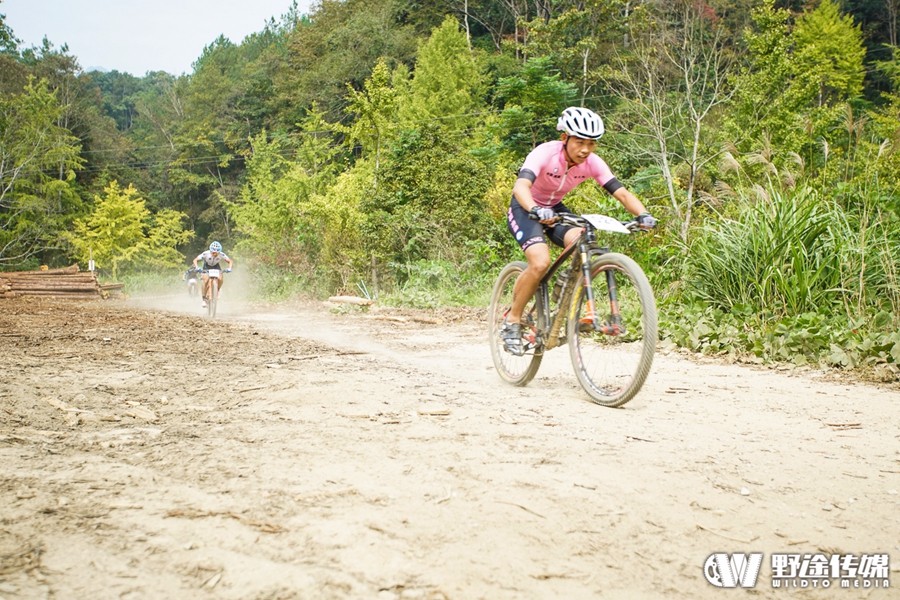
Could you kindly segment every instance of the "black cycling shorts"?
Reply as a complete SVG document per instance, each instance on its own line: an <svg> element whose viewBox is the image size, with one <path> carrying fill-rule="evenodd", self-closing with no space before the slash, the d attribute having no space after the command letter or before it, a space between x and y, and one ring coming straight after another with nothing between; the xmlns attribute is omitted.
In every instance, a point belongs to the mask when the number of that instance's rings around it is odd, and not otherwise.
<svg viewBox="0 0 900 600"><path fill-rule="evenodd" d="M575 227L558 224L551 226L546 226L535 220L530 219L527 212L520 205L514 196L511 201L507 216L509 230L523 250L535 244L542 243L546 244L545 234L555 244L560 247L565 247L565 234ZM555 212L571 212L564 204L560 203L552 207Z"/></svg>

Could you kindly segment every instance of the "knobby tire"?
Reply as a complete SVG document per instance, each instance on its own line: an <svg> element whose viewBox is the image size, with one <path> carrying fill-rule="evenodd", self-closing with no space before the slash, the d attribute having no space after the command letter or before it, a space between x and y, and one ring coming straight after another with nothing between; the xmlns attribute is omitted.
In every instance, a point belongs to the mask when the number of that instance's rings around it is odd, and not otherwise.
<svg viewBox="0 0 900 600"><path fill-rule="evenodd" d="M612 270L618 291L618 304L626 329L624 334L612 335L602 333L580 323L587 311L587 300L583 284L583 276L579 276L568 314L567 329L572 364L579 382L594 402L607 407L622 406L633 398L645 383L653 361L658 333L656 305L652 290L644 272L636 262L621 253L592 253L590 259L593 292L600 321L609 323L610 303L606 272Z"/></svg>
<svg viewBox="0 0 900 600"><path fill-rule="evenodd" d="M210 277L209 280L210 289L208 303L208 315L211 319L215 318L219 293L219 288L218 283L215 278Z"/></svg>
<svg viewBox="0 0 900 600"><path fill-rule="evenodd" d="M491 353L495 368L502 379L517 386L525 386L535 377L543 357L543 349L541 345L535 346L531 343L523 356L519 357L505 351L500 334L500 329L511 306L514 286L519 275L528 265L522 261L516 261L506 265L499 275L493 287L489 311L489 336ZM526 339L534 340L536 319L535 296L528 304L523 312L522 327Z"/></svg>

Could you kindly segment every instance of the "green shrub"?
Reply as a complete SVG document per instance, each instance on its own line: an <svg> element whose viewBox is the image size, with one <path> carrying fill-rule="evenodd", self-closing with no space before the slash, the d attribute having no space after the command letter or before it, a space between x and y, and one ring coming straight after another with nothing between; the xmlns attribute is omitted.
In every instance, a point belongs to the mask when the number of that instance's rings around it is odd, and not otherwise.
<svg viewBox="0 0 900 600"><path fill-rule="evenodd" d="M323 277L316 277L315 273L296 272L285 268L281 268L265 265L250 266L252 285L248 292L248 298L270 301L277 301L298 298L322 298L328 295L324 288L323 282L327 280Z"/></svg>
<svg viewBox="0 0 900 600"><path fill-rule="evenodd" d="M671 300L659 303L660 331L663 339L695 352L719 356L726 355L754 362L769 363L790 363L798 365L818 365L851 369L861 368L878 371L880 379L900 380L900 318L883 310L871 317L850 321L840 315L829 315L813 312L773 319L756 314L748 306L739 306L730 312L697 302L684 304Z"/></svg>
<svg viewBox="0 0 900 600"><path fill-rule="evenodd" d="M716 308L730 310L738 306L748 306L755 314L779 317L829 309L841 304L844 287L844 272L842 264L849 240L853 239L844 213L835 203L821 198L813 191L807 189L787 196L772 190L770 199L748 204L737 218L705 225L689 249L685 267L687 290L696 297Z"/></svg>
<svg viewBox="0 0 900 600"><path fill-rule="evenodd" d="M422 260L412 263L391 265L395 271L402 271L401 283L378 299L384 304L420 308L437 308L443 306L486 306L489 301L493 279L496 274L469 269L463 269L449 261Z"/></svg>

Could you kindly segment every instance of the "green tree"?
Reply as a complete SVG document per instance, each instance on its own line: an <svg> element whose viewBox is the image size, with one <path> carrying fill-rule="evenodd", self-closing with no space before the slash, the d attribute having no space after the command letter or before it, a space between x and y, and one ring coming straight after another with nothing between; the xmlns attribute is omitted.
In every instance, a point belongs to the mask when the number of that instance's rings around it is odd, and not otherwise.
<svg viewBox="0 0 900 600"><path fill-rule="evenodd" d="M854 24L852 16L842 15L838 4L833 0L823 0L814 10L803 14L798 18L793 33L795 44L795 66L799 73L808 73L816 90L817 106L832 105L857 98L862 94L865 71L863 63L865 53L860 28Z"/></svg>
<svg viewBox="0 0 900 600"><path fill-rule="evenodd" d="M137 112L136 107L136 100L138 96L146 87L146 80L129 74L114 70L107 72L91 72L89 76L92 82L96 85L101 96L104 113L114 119L119 130L125 132L129 131L133 126Z"/></svg>
<svg viewBox="0 0 900 600"><path fill-rule="evenodd" d="M384 173L377 192L364 200L360 208L367 215L366 241L380 263L395 266L394 276L401 278L405 268L416 261L436 259L448 260L459 266L469 257L466 248L466 241L480 240L492 226L485 202L485 193L492 186L495 164L475 155L463 136L447 135L447 131L435 123L402 133L385 162Z"/></svg>
<svg viewBox="0 0 900 600"><path fill-rule="evenodd" d="M242 236L240 246L265 264L300 271L312 272L321 248L316 219L310 216L309 203L313 197L324 194L336 176L341 164L341 151L327 131L331 128L323 119L323 115L313 107L308 118L301 125L301 131L293 137L294 143L282 138L268 139L266 132L262 132L252 139L252 152L247 159L247 178L236 201L223 200L237 232ZM289 159L285 154L294 154Z"/></svg>
<svg viewBox="0 0 900 600"><path fill-rule="evenodd" d="M519 73L499 79L496 86L496 99L504 105L500 116L501 138L505 147L517 155L524 156L528 151L539 143L557 136L555 127L558 116L564 108L575 103L578 88L562 78L559 72L554 69L548 56L527 60Z"/></svg>
<svg viewBox="0 0 900 600"><path fill-rule="evenodd" d="M129 266L136 269L146 267L173 267L179 265L184 257L176 248L190 239L193 233L184 229L182 224L183 214L167 209L152 214L135 188L130 185L124 189L114 180L103 190L103 196L95 196L94 210L88 216L75 220L72 232L66 236L78 258L85 263L92 256L99 268L108 270L115 279L122 267Z"/></svg>
<svg viewBox="0 0 900 600"><path fill-rule="evenodd" d="M75 184L80 194L87 198L97 179L103 179L108 169L124 161L123 141L112 119L103 113L102 102L91 77L83 73L76 57L70 53L66 45L57 48L45 37L41 46L22 51L21 61L35 78L45 80L56 95L61 108L57 121L58 125L68 130L79 139L83 159L91 164L91 168L82 170Z"/></svg>
<svg viewBox="0 0 900 600"><path fill-rule="evenodd" d="M21 62L17 52L8 52L0 51L0 94L18 93L24 88L28 81L29 73L28 67Z"/></svg>
<svg viewBox="0 0 900 600"><path fill-rule="evenodd" d="M832 186L837 178L844 177L849 165L847 154L864 121L855 119L848 103L858 104L863 89L865 52L860 31L832 0L825 0L816 8L799 16L792 30L787 11L775 9L772 0L767 0L753 13L755 29L747 33L749 65L737 78L741 91L726 121L726 131L735 142L737 162L752 181L769 180L791 187L801 175L811 176L818 171Z"/></svg>
<svg viewBox="0 0 900 600"><path fill-rule="evenodd" d="M659 15L647 15L641 20L636 19L629 33L631 44L629 52L620 54L609 80L610 89L620 100L616 121L618 126L630 134L620 145L624 151L651 161L661 174L670 206L672 219L681 240L687 240L695 209L699 204L704 181L709 181L709 167L721 152L715 124L722 107L729 102L735 90L728 80L734 56L724 44L720 22L691 0L678 0L661 6Z"/></svg>
<svg viewBox="0 0 900 600"><path fill-rule="evenodd" d="M6 55L17 56L18 54L18 46L20 42L15 36L12 29L8 25L6 22L6 15L0 12L0 54Z"/></svg>
<svg viewBox="0 0 900 600"><path fill-rule="evenodd" d="M754 147L758 148L764 138L777 140L783 153L798 152L806 140L802 117L810 99L808 91L809 87L797 74L793 61L793 51L789 24L790 14L785 10L776 8L774 0L763 0L760 6L753 10L753 27L744 33L748 52L746 65L735 77L735 87L741 88L741 94L737 95L725 123L727 135L733 140L740 153L749 153Z"/></svg>
<svg viewBox="0 0 900 600"><path fill-rule="evenodd" d="M319 250L318 255L319 269L322 279L335 286L339 291L354 292L354 278L366 272L371 250L365 243L364 231L367 217L361 208L365 200L373 195L373 182L375 178L373 160L361 159L350 169L341 173L324 194L318 193L311 196L305 208L307 227L314 229ZM372 282L377 293L377 279L373 278Z"/></svg>
<svg viewBox="0 0 900 600"><path fill-rule="evenodd" d="M300 207L297 199L302 183L294 183L290 175L291 163L284 155L286 145L279 139L268 140L265 130L252 138L251 145L252 151L246 162L246 181L237 200L225 203L236 229L243 236L240 244L243 249L267 263L286 267L303 253L296 237L300 227Z"/></svg>
<svg viewBox="0 0 900 600"><path fill-rule="evenodd" d="M401 63L412 64L416 48L415 32L412 26L400 21L399 3L394 0L323 0L317 3L308 20L300 22L287 38L287 55L284 66L273 75L280 122L286 127L301 121L307 108L315 102L331 121L336 121L342 112L348 83L359 90L379 59L384 58L392 65Z"/></svg>
<svg viewBox="0 0 900 600"><path fill-rule="evenodd" d="M391 73L385 60L378 60L371 75L366 81L361 91L356 91L349 85L349 104L346 112L355 117L351 125L345 128L349 144L354 145L359 144L364 156L373 154L376 186L382 148L392 140L398 125L396 120L397 96L391 85Z"/></svg>
<svg viewBox="0 0 900 600"><path fill-rule="evenodd" d="M628 13L628 3L621 0L587 0L565 9L561 6L560 11L548 19L536 18L528 23L528 54L532 57L548 57L557 65L567 81L577 82L580 93L579 103L583 106L601 81L604 65L614 54L614 50L625 37L624 19L619 16Z"/></svg>
<svg viewBox="0 0 900 600"><path fill-rule="evenodd" d="M379 263L395 266L393 275L400 277L409 264L421 260L442 259L459 260L465 240L482 234L488 224L483 197L493 178L494 164L475 151L484 145L488 122L484 98L486 87L483 71L475 54L469 50L465 36L454 18L447 18L421 46L412 79L406 83L401 78L402 70L395 71L394 84L401 130L384 160L375 192L362 203L361 210L367 214L366 241Z"/></svg>
<svg viewBox="0 0 900 600"><path fill-rule="evenodd" d="M43 253L52 256L51 250L59 249L57 242L60 231L67 229L73 214L77 213L81 203L73 185L76 170L81 166L79 141L66 129L57 125L62 109L56 95L44 80L37 82L31 79L22 93L15 95L0 94L0 264L19 264L36 254Z"/></svg>
<svg viewBox="0 0 900 600"><path fill-rule="evenodd" d="M401 107L401 117L405 123L419 124L429 122L435 122L445 127L458 129L483 120L482 112L485 107L484 97L486 92L485 77L476 56L471 52L455 18L448 17L420 47L411 84L411 97L409 103Z"/></svg>
<svg viewBox="0 0 900 600"><path fill-rule="evenodd" d="M136 172L132 179L145 194L152 206L173 208L184 212L194 219L202 211L199 194L194 193L196 188L191 181L183 183L180 171L172 173L169 167L179 155L178 136L180 124L185 118L184 97L188 83L187 77L177 78L162 71L148 73L142 80L142 88L134 97L135 114L127 134L132 147L129 161L137 166Z"/></svg>

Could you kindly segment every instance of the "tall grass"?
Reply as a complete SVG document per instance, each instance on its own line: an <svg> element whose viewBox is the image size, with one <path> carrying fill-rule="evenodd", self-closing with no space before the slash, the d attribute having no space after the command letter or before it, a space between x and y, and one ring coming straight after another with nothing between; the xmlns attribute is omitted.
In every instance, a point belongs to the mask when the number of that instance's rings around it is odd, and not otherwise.
<svg viewBox="0 0 900 600"><path fill-rule="evenodd" d="M781 317L810 312L831 311L840 306L847 306L846 295L860 293L852 277L858 257L860 239L851 226L846 213L837 203L808 189L789 194L772 191L762 199L747 203L736 218L705 226L690 247L686 261L686 288L709 305L723 310L748 309L756 314Z"/></svg>
<svg viewBox="0 0 900 600"><path fill-rule="evenodd" d="M844 298L848 314L858 314L874 307L900 316L900 216L880 210L877 204L864 198L852 212L852 237L847 240L847 251L842 258L843 277L848 294Z"/></svg>
<svg viewBox="0 0 900 600"><path fill-rule="evenodd" d="M182 277L187 267L179 268L167 268L150 271L143 271L125 270L119 274L118 280L123 283L125 293L131 296L137 296L169 293L186 289L186 283ZM104 280L105 276L101 274L99 279Z"/></svg>
<svg viewBox="0 0 900 600"><path fill-rule="evenodd" d="M683 288L684 295L662 300L661 331L666 338L699 352L748 354L762 360L791 361L798 364L819 363L851 368L864 367L882 381L900 381L900 278L900 218L888 210L881 210L876 198L858 196L840 203L808 189L781 193L772 191L743 201L734 219L721 219L704 226L686 251Z"/></svg>

